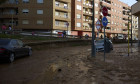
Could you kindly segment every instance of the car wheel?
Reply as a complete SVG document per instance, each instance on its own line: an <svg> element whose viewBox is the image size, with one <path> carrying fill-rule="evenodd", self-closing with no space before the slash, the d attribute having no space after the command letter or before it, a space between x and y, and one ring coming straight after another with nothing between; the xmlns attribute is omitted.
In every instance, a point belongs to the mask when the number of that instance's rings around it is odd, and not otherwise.
<svg viewBox="0 0 140 84"><path fill-rule="evenodd" d="M14 53L11 53L9 58L9 62L12 63L13 62L15 58Z"/></svg>
<svg viewBox="0 0 140 84"><path fill-rule="evenodd" d="M28 56L31 56L32 54L32 50L30 49L29 48Z"/></svg>

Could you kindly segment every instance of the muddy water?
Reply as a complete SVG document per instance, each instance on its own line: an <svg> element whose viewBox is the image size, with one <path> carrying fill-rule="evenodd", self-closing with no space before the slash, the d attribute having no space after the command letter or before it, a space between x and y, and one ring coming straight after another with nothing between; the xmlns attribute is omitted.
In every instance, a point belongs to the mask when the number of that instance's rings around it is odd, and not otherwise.
<svg viewBox="0 0 140 84"><path fill-rule="evenodd" d="M87 46L69 47L62 48L50 49L38 51L33 51L33 55L30 57L25 57L18 59L14 62L12 64L2 63L0 65L0 84L140 84L140 66L139 68L140 62L140 58L139 54L135 48L133 49L134 51L135 52L131 53L129 57L124 55L127 51L126 45L121 45L126 47L122 48L124 47L118 47L119 45L116 46L114 46L114 50L109 53L106 54L106 59L105 63L104 60L103 56L104 56L103 52L100 52L96 53L96 58L94 59L90 57L91 54L90 49L91 51L91 46Z"/></svg>
<svg viewBox="0 0 140 84"><path fill-rule="evenodd" d="M24 57L19 59L15 59L17 60L11 64L0 64L0 84L87 84L91 83L91 79L88 78L88 74L87 73L89 68L87 66L82 60L87 58L87 55L91 52L87 50L90 49L90 46L80 46L78 47L70 47L45 50L37 51L33 51L33 55L30 57Z"/></svg>

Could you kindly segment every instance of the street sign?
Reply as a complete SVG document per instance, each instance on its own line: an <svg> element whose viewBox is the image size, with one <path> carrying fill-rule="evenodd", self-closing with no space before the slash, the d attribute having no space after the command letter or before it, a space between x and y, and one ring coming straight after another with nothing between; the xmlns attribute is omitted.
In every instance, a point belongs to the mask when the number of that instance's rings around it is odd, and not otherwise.
<svg viewBox="0 0 140 84"><path fill-rule="evenodd" d="M103 26L107 26L108 22L107 18L105 17L103 17L102 22Z"/></svg>
<svg viewBox="0 0 140 84"><path fill-rule="evenodd" d="M96 23L96 27L98 31L101 27L101 22L98 20Z"/></svg>
<svg viewBox="0 0 140 84"><path fill-rule="evenodd" d="M106 45L106 43L105 39L106 41L105 29L108 23L108 21L106 17L104 16L102 19L102 23L104 27L104 62L105 60L105 55L106 47L105 49Z"/></svg>
<svg viewBox="0 0 140 84"><path fill-rule="evenodd" d="M105 7L103 7L102 10L103 15L106 16L108 15L108 9Z"/></svg>

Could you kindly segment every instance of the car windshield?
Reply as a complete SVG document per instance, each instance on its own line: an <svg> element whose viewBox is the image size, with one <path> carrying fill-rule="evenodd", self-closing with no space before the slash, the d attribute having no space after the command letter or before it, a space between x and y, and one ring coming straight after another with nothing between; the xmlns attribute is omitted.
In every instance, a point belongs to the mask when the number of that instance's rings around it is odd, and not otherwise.
<svg viewBox="0 0 140 84"><path fill-rule="evenodd" d="M0 39L0 45L8 45L10 41L9 39Z"/></svg>

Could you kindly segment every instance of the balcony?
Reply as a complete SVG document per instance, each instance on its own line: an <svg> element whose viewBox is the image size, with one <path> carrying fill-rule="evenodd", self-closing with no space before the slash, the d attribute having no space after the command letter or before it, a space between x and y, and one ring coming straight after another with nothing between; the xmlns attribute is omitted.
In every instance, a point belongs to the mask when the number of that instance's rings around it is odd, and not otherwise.
<svg viewBox="0 0 140 84"><path fill-rule="evenodd" d="M69 29L68 30L72 27L70 27L66 28L68 27L65 25L56 25L55 24L54 29L65 30Z"/></svg>
<svg viewBox="0 0 140 84"><path fill-rule="evenodd" d="M0 14L0 18L4 18L2 19L7 18L18 18L18 15L14 14L13 15L11 14Z"/></svg>
<svg viewBox="0 0 140 84"><path fill-rule="evenodd" d="M111 4L104 1L103 1L99 3L103 6L105 6L111 8Z"/></svg>
<svg viewBox="0 0 140 84"><path fill-rule="evenodd" d="M71 9L67 8L69 7L59 6L55 6L55 10L57 10L65 12L71 12Z"/></svg>
<svg viewBox="0 0 140 84"><path fill-rule="evenodd" d="M83 3L83 7L87 8L91 8L92 10L93 6L93 5L89 3Z"/></svg>
<svg viewBox="0 0 140 84"><path fill-rule="evenodd" d="M71 21L70 17L62 16L58 15L60 16L55 16L56 21L57 20L64 21Z"/></svg>
<svg viewBox="0 0 140 84"><path fill-rule="evenodd" d="M91 12L87 11L83 11L83 14L87 16L92 16L94 14Z"/></svg>
<svg viewBox="0 0 140 84"><path fill-rule="evenodd" d="M18 2L7 2L5 3L0 5L0 8L6 8L4 7L9 8L17 8L18 6Z"/></svg>
<svg viewBox="0 0 140 84"><path fill-rule="evenodd" d="M57 0L55 1L64 2L71 3L71 0Z"/></svg>
<svg viewBox="0 0 140 84"><path fill-rule="evenodd" d="M82 20L86 23L92 23L92 20L90 19L84 19Z"/></svg>
<svg viewBox="0 0 140 84"><path fill-rule="evenodd" d="M92 31L92 28L91 27L83 26L83 31Z"/></svg>

